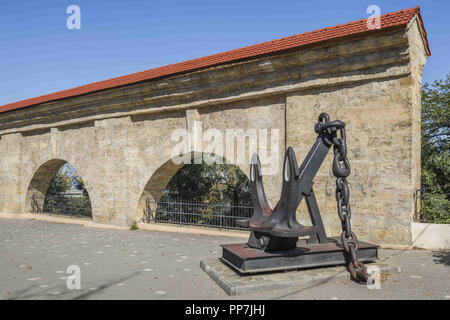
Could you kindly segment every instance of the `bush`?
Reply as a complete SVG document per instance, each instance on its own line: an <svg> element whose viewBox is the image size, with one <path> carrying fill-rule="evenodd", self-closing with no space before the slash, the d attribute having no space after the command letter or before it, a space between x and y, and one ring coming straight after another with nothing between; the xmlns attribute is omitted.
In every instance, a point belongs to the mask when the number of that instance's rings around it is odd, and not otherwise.
<svg viewBox="0 0 450 320"><path fill-rule="evenodd" d="M135 221L131 224L130 229L130 230L134 230L132 231L137 230L139 229L137 225L137 222Z"/></svg>

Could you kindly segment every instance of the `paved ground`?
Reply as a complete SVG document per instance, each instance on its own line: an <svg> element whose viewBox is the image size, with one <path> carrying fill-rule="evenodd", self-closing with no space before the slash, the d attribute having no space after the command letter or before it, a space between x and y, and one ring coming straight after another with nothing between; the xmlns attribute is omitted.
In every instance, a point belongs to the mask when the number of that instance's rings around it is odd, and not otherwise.
<svg viewBox="0 0 450 320"><path fill-rule="evenodd" d="M450 299L450 251L435 252L422 250L406 251L381 250L381 258L401 266L402 272L398 274L391 273L383 282L380 290L370 290L365 287L343 279L333 279L317 285L300 289L288 289L242 296L230 297L198 267L201 259L219 257L221 252L220 244L242 242L242 239L145 231L141 230L133 231L87 228L82 226L27 220L0 219L0 299L269 299ZM71 265L78 265L81 271L81 290L69 290L66 285L67 269Z"/></svg>

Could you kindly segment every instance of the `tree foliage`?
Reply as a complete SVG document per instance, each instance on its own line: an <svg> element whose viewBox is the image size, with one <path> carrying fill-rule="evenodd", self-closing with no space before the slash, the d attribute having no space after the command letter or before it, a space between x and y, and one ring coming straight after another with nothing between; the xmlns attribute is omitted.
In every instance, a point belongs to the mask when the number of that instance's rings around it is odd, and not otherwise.
<svg viewBox="0 0 450 320"><path fill-rule="evenodd" d="M182 224L213 226L223 228L237 228L236 219L247 218L251 216L252 206L249 181L245 174L235 165L213 163L215 164L187 164L180 168L169 182L157 206L154 217L155 221Z"/></svg>
<svg viewBox="0 0 450 320"><path fill-rule="evenodd" d="M251 205L251 199L249 187L249 181L245 174L235 165L223 164L209 164L203 163L201 164L187 164L177 171L168 184L165 190L165 196L171 198L180 198L209 203L226 203L244 205Z"/></svg>
<svg viewBox="0 0 450 320"><path fill-rule="evenodd" d="M422 191L421 212L422 218L428 221L443 222L450 223L450 90L450 75L447 75L446 79L436 80L432 83L427 83L423 86L422 93L422 138L421 161L422 172L421 187Z"/></svg>
<svg viewBox="0 0 450 320"><path fill-rule="evenodd" d="M47 190L47 195L55 195L62 194L70 190L71 186L71 179L66 172L58 171L52 179Z"/></svg>
<svg viewBox="0 0 450 320"><path fill-rule="evenodd" d="M82 179L76 172L74 167L67 163L62 167L60 169L51 180L45 196L43 208L45 212L50 212L54 214L65 214L81 216L90 216L92 211L89 196ZM82 191L82 196L80 197L67 196L68 191L75 189Z"/></svg>

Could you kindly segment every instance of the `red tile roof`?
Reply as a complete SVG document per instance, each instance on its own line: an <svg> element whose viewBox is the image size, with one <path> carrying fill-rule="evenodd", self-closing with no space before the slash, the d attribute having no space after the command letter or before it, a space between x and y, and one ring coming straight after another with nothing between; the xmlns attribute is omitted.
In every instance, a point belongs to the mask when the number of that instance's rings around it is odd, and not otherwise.
<svg viewBox="0 0 450 320"><path fill-rule="evenodd" d="M406 27L413 17L417 14L423 32L428 55L430 55L429 47L422 19L420 13L420 8L418 6L410 9L405 9L392 13L381 15L381 29L375 30L369 30L365 19L344 24L304 33L225 52L165 66L127 75L85 85L4 105L0 107L0 113L48 102L113 88L161 78L194 71L205 68L249 59L281 53L288 50L299 49L306 46L315 45L325 41L359 36L374 32L386 31L398 28Z"/></svg>

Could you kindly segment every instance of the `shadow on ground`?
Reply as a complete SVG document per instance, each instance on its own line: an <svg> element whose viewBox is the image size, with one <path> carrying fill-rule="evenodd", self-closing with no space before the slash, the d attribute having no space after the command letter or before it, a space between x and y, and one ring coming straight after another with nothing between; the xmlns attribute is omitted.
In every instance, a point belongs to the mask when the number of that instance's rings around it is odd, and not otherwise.
<svg viewBox="0 0 450 320"><path fill-rule="evenodd" d="M14 295L7 299L11 300L15 300L34 299L37 297L42 297L43 294L45 299L55 299L59 298L64 299L68 298L64 295L68 293L65 287L61 285L50 287L43 291L41 290L38 292L30 293L38 286L32 285L24 289L18 291L14 293ZM100 293L106 289L123 281L128 280L142 273L143 272L135 272L129 275L109 282L99 286L93 290L86 292L74 297L68 299L79 300L88 299L91 295ZM56 289L59 289L58 294L51 293Z"/></svg>
<svg viewBox="0 0 450 320"><path fill-rule="evenodd" d="M437 251L433 252L433 258L434 262L438 264L442 264L448 267L450 267L450 250L444 250L440 251Z"/></svg>

